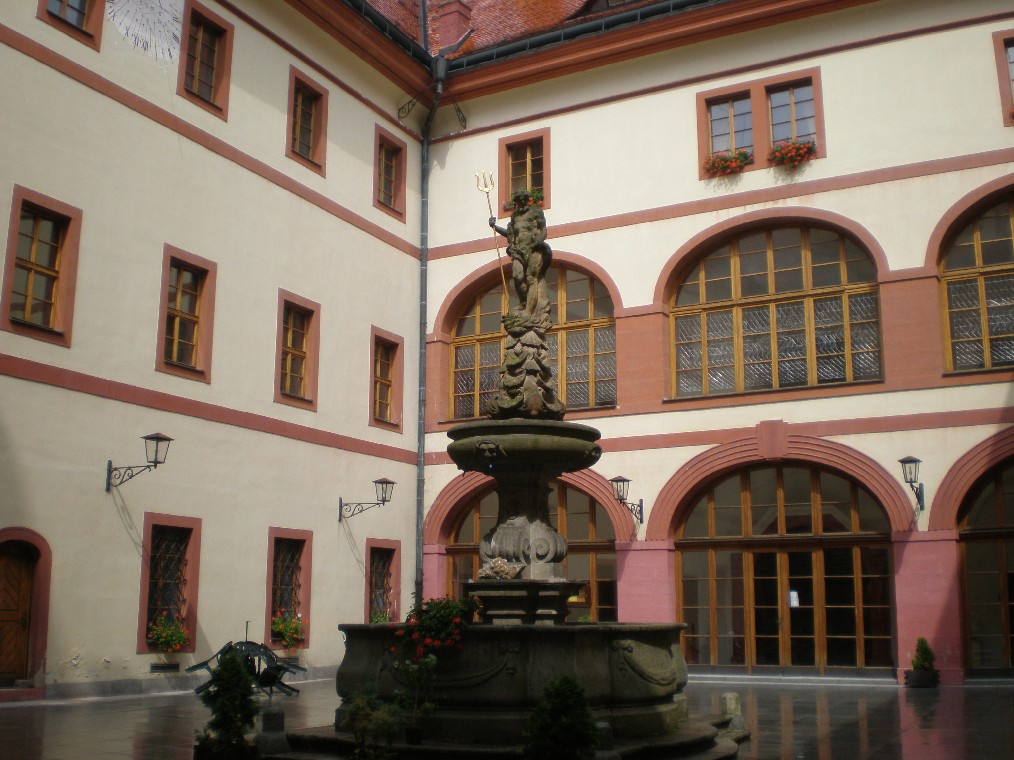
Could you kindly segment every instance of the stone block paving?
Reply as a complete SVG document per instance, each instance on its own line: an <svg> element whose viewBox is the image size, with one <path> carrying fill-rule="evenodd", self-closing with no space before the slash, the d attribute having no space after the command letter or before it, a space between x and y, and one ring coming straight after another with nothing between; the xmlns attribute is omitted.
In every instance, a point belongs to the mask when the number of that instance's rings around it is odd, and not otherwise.
<svg viewBox="0 0 1014 760"><path fill-rule="evenodd" d="M723 693L738 693L750 739L740 745L739 758L751 760L1014 760L1014 680L925 690L904 689L891 682L855 679L844 681L785 679L710 679L692 676L687 691L692 716L702 718L721 713ZM0 760L120 760L190 760L194 734L207 720L208 712L192 692L166 694L0 704ZM333 679L296 683L302 694L296 697L275 696L275 704L284 706L287 730L331 724L337 702Z"/></svg>

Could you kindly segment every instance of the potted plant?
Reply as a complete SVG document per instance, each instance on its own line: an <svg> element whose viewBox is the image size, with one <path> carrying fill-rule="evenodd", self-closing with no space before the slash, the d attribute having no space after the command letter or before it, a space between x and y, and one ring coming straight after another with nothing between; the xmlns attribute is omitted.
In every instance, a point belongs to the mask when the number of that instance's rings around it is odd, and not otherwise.
<svg viewBox="0 0 1014 760"><path fill-rule="evenodd" d="M753 161L753 152L746 149L737 149L733 150L710 154L703 164L703 171L710 177L722 176L741 173L747 165Z"/></svg>
<svg viewBox="0 0 1014 760"><path fill-rule="evenodd" d="M197 733L193 760L252 760L256 755L256 748L245 736L246 731L253 728L258 709L254 695L255 686L252 677L238 652L231 650L220 655L216 667L212 669L208 688L200 694L201 701L211 710L211 717L203 731Z"/></svg>
<svg viewBox="0 0 1014 760"><path fill-rule="evenodd" d="M179 652L190 643L190 636L185 626L184 618L175 616L163 611L149 626L147 633L147 638L151 645L160 651L168 653Z"/></svg>
<svg viewBox="0 0 1014 760"><path fill-rule="evenodd" d="M372 693L359 693L351 696L343 707L344 711L340 728L351 732L355 746L354 758L377 758L388 757L395 737L402 728L403 716L399 706L382 700Z"/></svg>
<svg viewBox="0 0 1014 760"><path fill-rule="evenodd" d="M913 669L904 671L905 686L919 688L936 687L939 681L939 674L935 667L935 654L925 638L920 637L917 641L915 655L911 663Z"/></svg>
<svg viewBox="0 0 1014 760"><path fill-rule="evenodd" d="M584 689L576 679L568 675L563 675L549 682L544 690L542 699L532 712L524 737L523 757L527 760L589 760L595 757L597 738L595 723Z"/></svg>
<svg viewBox="0 0 1014 760"><path fill-rule="evenodd" d="M802 140L790 139L777 142L771 149L768 155L768 160L773 164L783 166L790 171L794 171L800 166L813 158L816 153L816 143L812 140Z"/></svg>
<svg viewBox="0 0 1014 760"><path fill-rule="evenodd" d="M290 651L296 649L298 643L302 641L305 625L301 612L293 615L284 608L271 618L271 639L281 644L283 650Z"/></svg>
<svg viewBox="0 0 1014 760"><path fill-rule="evenodd" d="M409 613L404 624L391 624L395 640L389 647L389 653L398 657L391 665L394 674L409 690L402 703L409 713L405 736L411 744L422 740L422 718L436 707L430 697L435 683L439 656L462 650L465 626L472 618L477 607L475 599L456 600L445 598L418 602Z"/></svg>

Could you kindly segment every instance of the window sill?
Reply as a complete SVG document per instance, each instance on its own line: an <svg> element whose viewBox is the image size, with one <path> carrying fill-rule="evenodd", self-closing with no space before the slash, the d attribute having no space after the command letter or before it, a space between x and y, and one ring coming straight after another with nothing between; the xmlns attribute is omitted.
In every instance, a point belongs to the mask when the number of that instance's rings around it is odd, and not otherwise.
<svg viewBox="0 0 1014 760"><path fill-rule="evenodd" d="M70 336L64 331L40 325L13 317L8 317L2 328L6 331L22 336L70 348Z"/></svg>
<svg viewBox="0 0 1014 760"><path fill-rule="evenodd" d="M193 366L165 360L160 358L156 366L156 370L163 373L187 379L208 383L210 384L210 376L203 369Z"/></svg>

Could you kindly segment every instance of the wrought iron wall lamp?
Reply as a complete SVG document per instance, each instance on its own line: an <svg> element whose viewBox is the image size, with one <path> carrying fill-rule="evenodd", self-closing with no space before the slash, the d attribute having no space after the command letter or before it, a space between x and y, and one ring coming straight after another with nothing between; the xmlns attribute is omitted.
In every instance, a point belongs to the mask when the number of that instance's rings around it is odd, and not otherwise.
<svg viewBox="0 0 1014 760"><path fill-rule="evenodd" d="M350 518L368 509L382 505L390 501L393 491L393 487L396 483L386 478L383 478L373 481L376 489L377 502L346 502L339 498L339 509L338 520L340 521L344 518Z"/></svg>
<svg viewBox="0 0 1014 760"><path fill-rule="evenodd" d="M639 524L643 524L644 507L643 506L643 499L639 499L636 503L627 500L631 480L620 475L609 480L611 484L615 498L629 510L638 521Z"/></svg>
<svg viewBox="0 0 1014 760"><path fill-rule="evenodd" d="M917 512L922 512L925 508L925 497L924 484L919 481L919 471L921 460L912 456L906 456L898 461L902 466L903 477L904 481L908 484L916 496L917 504Z"/></svg>
<svg viewBox="0 0 1014 760"><path fill-rule="evenodd" d="M161 433L154 433L141 437L145 442L145 447L147 464L130 466L114 467L111 460L107 460L107 466L105 484L105 491L109 492L113 486L119 486L136 476L144 472L155 469L159 465L165 462L169 445L173 439Z"/></svg>

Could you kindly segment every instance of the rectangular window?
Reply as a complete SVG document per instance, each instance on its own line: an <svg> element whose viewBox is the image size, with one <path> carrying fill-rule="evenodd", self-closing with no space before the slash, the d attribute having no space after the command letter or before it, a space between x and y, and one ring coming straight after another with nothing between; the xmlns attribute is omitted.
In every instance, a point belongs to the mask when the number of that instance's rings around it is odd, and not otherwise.
<svg viewBox="0 0 1014 760"><path fill-rule="evenodd" d="M164 250L163 281L161 300L162 328L159 354L156 361L157 370L210 383L211 345L213 330L214 295L216 264L176 248L166 245Z"/></svg>
<svg viewBox="0 0 1014 760"><path fill-rule="evenodd" d="M725 153L737 150L753 150L753 134L752 105L749 95L745 95L708 103L708 113L710 129L710 149L712 154Z"/></svg>
<svg viewBox="0 0 1014 760"><path fill-rule="evenodd" d="M401 431L403 410L402 405L404 364L402 355L404 341L401 337L372 326L372 353L371 412L370 425Z"/></svg>
<svg viewBox="0 0 1014 760"><path fill-rule="evenodd" d="M319 304L284 291L279 291L279 322L275 401L309 409L316 410L318 352L319 348Z"/></svg>
<svg viewBox="0 0 1014 760"><path fill-rule="evenodd" d="M998 77L1000 100L1004 125L1010 127L1014 126L1014 30L1006 30L993 33L993 43Z"/></svg>
<svg viewBox="0 0 1014 760"><path fill-rule="evenodd" d="M280 381L283 394L304 399L306 394L307 334L312 317L312 313L294 306L287 304L283 313L281 371Z"/></svg>
<svg viewBox="0 0 1014 760"><path fill-rule="evenodd" d="M790 140L816 140L815 115L812 84L807 83L769 90L769 101L771 125L771 143L776 144Z"/></svg>
<svg viewBox="0 0 1014 760"><path fill-rule="evenodd" d="M375 161L373 206L401 221L405 219L406 186L405 169L406 143L378 125L375 125L375 145L374 149Z"/></svg>
<svg viewBox="0 0 1014 760"><path fill-rule="evenodd" d="M312 531L272 527L269 528L267 580L267 604L264 641L277 645L281 642L282 634L272 630L272 620L280 619L285 621L287 632L297 638L296 648L304 648L309 645L310 619L312 552Z"/></svg>
<svg viewBox="0 0 1014 760"><path fill-rule="evenodd" d="M502 210L509 201L511 194L519 190L540 191L543 195L543 208L549 209L550 193L550 169L549 130L545 129L499 139L499 175L500 179L499 202Z"/></svg>
<svg viewBox="0 0 1014 760"><path fill-rule="evenodd" d="M327 139L327 90L293 67L290 67L287 155L312 170L324 176Z"/></svg>
<svg viewBox="0 0 1014 760"><path fill-rule="evenodd" d="M374 352L374 417L380 421L391 422L392 376L395 348L389 344L378 340Z"/></svg>
<svg viewBox="0 0 1014 760"><path fill-rule="evenodd" d="M199 330L199 304L201 288L204 278L204 272L175 260L170 264L165 333L164 361L192 368L196 367Z"/></svg>
<svg viewBox="0 0 1014 760"><path fill-rule="evenodd" d="M369 622L387 622L391 620L392 578L391 568L394 558L394 551L390 549L373 548L370 554L370 569Z"/></svg>
<svg viewBox="0 0 1014 760"><path fill-rule="evenodd" d="M94 49L99 50L104 14L105 0L39 0L37 18L47 24L71 36Z"/></svg>
<svg viewBox="0 0 1014 760"><path fill-rule="evenodd" d="M152 644L147 636L150 626L162 617L180 622L190 635L190 645L183 651L193 651L196 623L200 551L201 520L194 518L149 513L145 513L142 556L141 589L142 597L139 614L138 653L152 651Z"/></svg>
<svg viewBox="0 0 1014 760"><path fill-rule="evenodd" d="M234 27L222 18L196 2L188 0L183 17L183 47L180 59L178 94L222 118L227 119L231 66L232 42Z"/></svg>
<svg viewBox="0 0 1014 760"><path fill-rule="evenodd" d="M376 539L367 539L366 546L369 568L366 580L366 601L364 613L366 622L378 623L398 620L400 615L400 587L401 583L400 562L400 542L394 540Z"/></svg>
<svg viewBox="0 0 1014 760"><path fill-rule="evenodd" d="M750 151L751 157L747 164L736 164L732 171L749 171L776 166L777 162L768 158L769 151L776 145L793 140L814 142L816 149L813 158L825 158L820 69L814 68L726 87L697 94L698 127L698 145L701 179L730 173L720 161L716 166L713 157L721 157L742 150Z"/></svg>
<svg viewBox="0 0 1014 760"><path fill-rule="evenodd" d="M85 25L88 2L88 0L47 0L46 7L49 13L56 16L66 22L79 29L84 29Z"/></svg>
<svg viewBox="0 0 1014 760"><path fill-rule="evenodd" d="M4 330L62 345L69 346L81 218L81 211L16 185L14 193L4 278L7 285L0 300L3 317L0 327Z"/></svg>

